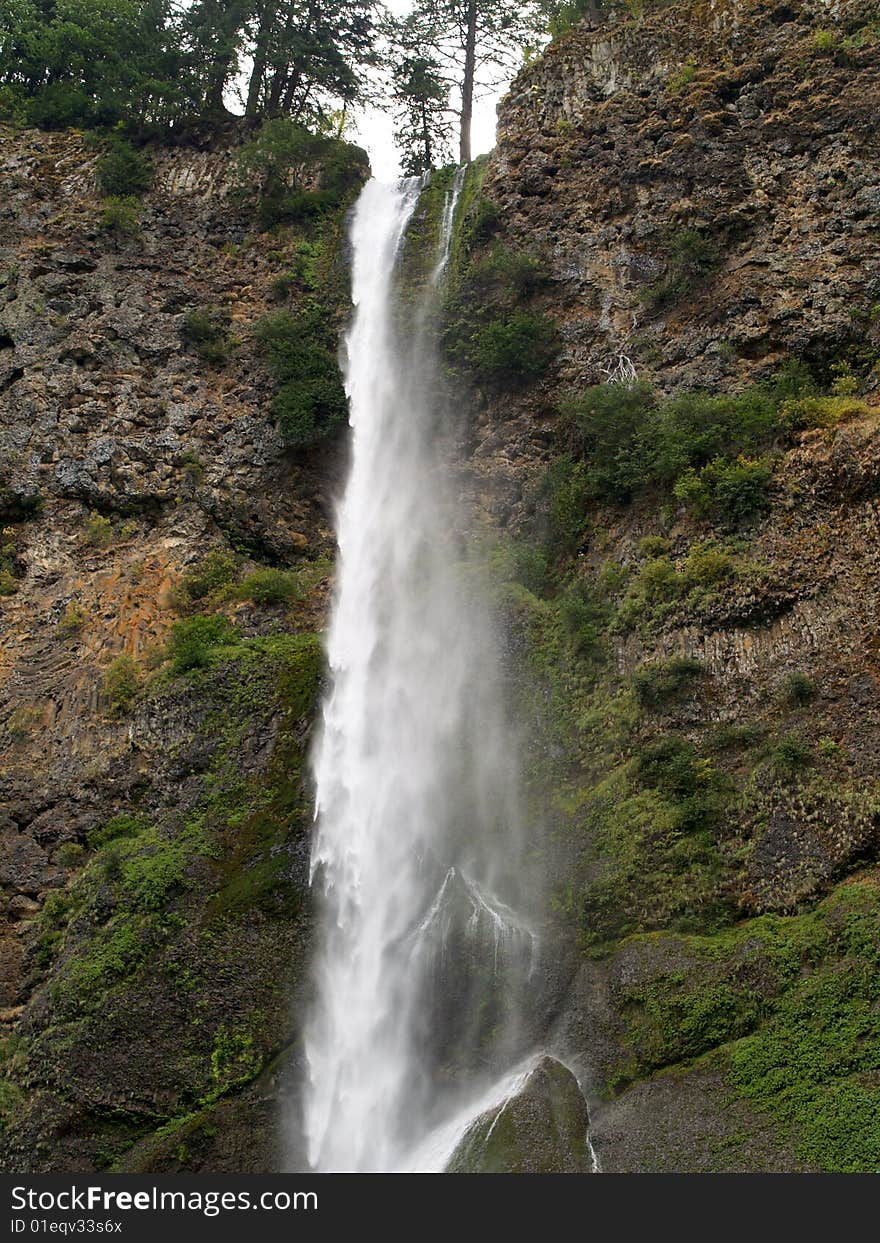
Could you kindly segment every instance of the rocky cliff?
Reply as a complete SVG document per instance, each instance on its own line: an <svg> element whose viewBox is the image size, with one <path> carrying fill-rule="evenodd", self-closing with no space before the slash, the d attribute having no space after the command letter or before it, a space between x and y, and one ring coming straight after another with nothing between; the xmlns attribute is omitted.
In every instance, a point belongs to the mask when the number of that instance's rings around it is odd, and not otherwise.
<svg viewBox="0 0 880 1243"><path fill-rule="evenodd" d="M463 486L487 531L530 741L528 762L552 893L546 932L560 947L546 1045L576 1072L590 1102L593 1143L603 1170L876 1169L878 1161L878 751L880 668L877 662L880 300L878 98L880 19L872 4L734 3L647 5L573 28L520 74L501 110L497 152L471 172L463 192L442 335L451 374L468 389ZM3 133L0 339L3 458L2 824L4 1067L0 1147L19 1169L273 1169L302 1159L277 1131L278 1099L295 1084L308 932L305 754L321 672L319 647L333 547L327 508L339 470L338 440L295 449L279 430L264 322L283 309L298 315L332 286L330 314L340 317L341 210L326 225L262 230L252 202L236 193L229 150L187 147L154 152L155 176L134 223L111 213L95 187L95 154L78 134ZM514 1107L515 1160L531 1169Z"/></svg>
<svg viewBox="0 0 880 1243"><path fill-rule="evenodd" d="M269 407L275 386L255 327L307 297L301 258L322 262L325 296L339 258L342 212L314 228L260 232L253 202L235 194L230 146L157 150L151 189L142 203L108 201L95 184L98 155L79 135L6 132L0 157L4 234L0 254L0 385L2 389L3 637L0 707L4 745L0 881L3 887L4 1148L8 1165L21 1169L154 1168L276 1169L282 1160L276 1108L284 1053L296 1056L296 993L306 944L307 808L301 765L321 674L320 628L333 543L326 512L336 479L336 450L291 451Z"/></svg>
<svg viewBox="0 0 880 1243"><path fill-rule="evenodd" d="M654 6L572 29L520 75L500 110L498 146L482 174L482 206L462 284L487 283L501 323L514 324L498 288L499 256L535 326L549 319L558 330L555 360L536 378L477 369L483 399L473 425L472 488L501 541L510 623L537 678L546 728L533 747L532 765L555 789L557 926L581 962L556 1032L560 1050L589 1090L594 1142L604 1170L875 1169L878 1156L875 950L878 928L878 786L877 548L880 146L874 119L880 74L880 29L876 5L715 3ZM756 431L759 405L769 422Z"/></svg>

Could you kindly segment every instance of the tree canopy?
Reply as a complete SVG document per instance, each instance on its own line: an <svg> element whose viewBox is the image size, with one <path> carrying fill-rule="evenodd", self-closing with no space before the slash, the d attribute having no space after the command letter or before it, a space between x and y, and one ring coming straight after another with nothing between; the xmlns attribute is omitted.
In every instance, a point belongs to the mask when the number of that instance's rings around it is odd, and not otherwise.
<svg viewBox="0 0 880 1243"><path fill-rule="evenodd" d="M147 135L241 112L253 119L287 118L318 133L328 133L338 117L367 102L391 107L404 170L414 174L451 160L457 132L459 162L470 160L473 105L481 90L492 89L512 74L529 42L552 21L588 5L585 0L414 0L407 17L393 19L378 0L0 0L0 119L51 128L119 126Z"/></svg>

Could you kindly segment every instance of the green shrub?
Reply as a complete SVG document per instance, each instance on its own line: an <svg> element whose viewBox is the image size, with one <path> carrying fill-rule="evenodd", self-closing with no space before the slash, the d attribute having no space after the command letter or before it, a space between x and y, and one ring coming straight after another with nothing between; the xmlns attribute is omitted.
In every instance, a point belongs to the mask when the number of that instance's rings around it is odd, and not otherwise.
<svg viewBox="0 0 880 1243"><path fill-rule="evenodd" d="M140 817L126 813L122 813L89 831L87 835L87 843L90 850L99 850L113 841L137 837L145 828L147 824L146 820Z"/></svg>
<svg viewBox="0 0 880 1243"><path fill-rule="evenodd" d="M534 382L542 377L558 353L558 333L555 325L544 313L516 310L504 316L481 323L475 328L464 349L464 359L476 378L503 388L513 388Z"/></svg>
<svg viewBox="0 0 880 1243"><path fill-rule="evenodd" d="M267 229L281 223L307 223L338 209L351 199L368 174L368 159L364 150L339 140L316 135L286 118L275 118L265 122L255 138L241 147L236 157L234 171L243 191L252 196L255 187L258 195L258 212L261 225Z"/></svg>
<svg viewBox="0 0 880 1243"><path fill-rule="evenodd" d="M0 596L5 597L11 596L15 594L19 587L19 582L15 575L8 569L2 568L0 571Z"/></svg>
<svg viewBox="0 0 880 1243"><path fill-rule="evenodd" d="M574 459L586 462L588 486L595 499L621 503L650 488L675 493L680 500L731 525L755 516L766 504L772 466L768 458L756 456L790 431L794 418L808 418L803 408L813 382L799 365L782 369L775 378L731 394L687 393L660 400L645 383L597 385L563 405L560 429L564 447ZM824 400L852 402L853 398L833 398Z"/></svg>
<svg viewBox="0 0 880 1243"><path fill-rule="evenodd" d="M256 571L245 577L237 589L240 596L262 606L288 603L301 597L302 593L298 578L295 573L272 568L267 568Z"/></svg>
<svg viewBox="0 0 880 1243"><path fill-rule="evenodd" d="M595 660L606 655L607 633L612 616L612 611L606 602L598 598L587 581L580 579L569 585L559 600L560 617L564 629L577 653Z"/></svg>
<svg viewBox="0 0 880 1243"><path fill-rule="evenodd" d="M784 684L784 692L787 699L793 706L804 706L815 699L817 692L816 686L812 679L802 672L794 672L787 677Z"/></svg>
<svg viewBox="0 0 880 1243"><path fill-rule="evenodd" d="M296 316L284 310L264 319L258 326L256 335L265 352L277 386L273 404L273 411L283 436L293 446L307 446L333 433L347 419L347 402L337 362L335 333L324 315L317 307Z"/></svg>
<svg viewBox="0 0 880 1243"><path fill-rule="evenodd" d="M638 548L641 557L652 558L668 554L671 550L671 543L667 538L660 536L652 535L641 538Z"/></svg>
<svg viewBox="0 0 880 1243"><path fill-rule="evenodd" d="M502 303L512 308L518 303L531 297L546 285L549 278L545 265L538 257L528 252L510 249L496 242L489 252L471 266L468 277L469 286L484 299L490 299L496 304Z"/></svg>
<svg viewBox="0 0 880 1243"><path fill-rule="evenodd" d="M587 512L590 496L587 468L567 455L552 461L541 479L537 493L538 508L546 527L546 543L551 552L557 555L573 551L581 542L587 522Z"/></svg>
<svg viewBox="0 0 880 1243"><path fill-rule="evenodd" d="M77 602L71 601L59 621L57 627L59 635L64 638L71 637L79 632L88 619L88 614Z"/></svg>
<svg viewBox="0 0 880 1243"><path fill-rule="evenodd" d="M734 576L736 568L734 558L728 550L714 541L695 541L691 546L683 564L682 572L686 580L686 587L715 585Z"/></svg>
<svg viewBox="0 0 880 1243"><path fill-rule="evenodd" d="M234 555L222 549L212 549L200 561L181 576L180 588L189 600L201 600L222 590L234 582L238 573L238 562Z"/></svg>
<svg viewBox="0 0 880 1243"><path fill-rule="evenodd" d="M642 665L634 674L633 683L637 698L642 706L653 708L658 707L682 695L691 685L696 678L703 676L704 668L698 660L688 657L675 657L665 662Z"/></svg>
<svg viewBox="0 0 880 1243"><path fill-rule="evenodd" d="M545 595L550 585L550 574L547 554L544 550L527 541L519 540L504 541L493 553L493 567L502 581L519 583L535 596L540 597Z"/></svg>
<svg viewBox="0 0 880 1243"><path fill-rule="evenodd" d="M686 88L694 79L696 75L696 63L690 58L686 63L668 77L666 84L667 94L675 96L683 93Z"/></svg>
<svg viewBox="0 0 880 1243"><path fill-rule="evenodd" d="M713 827L717 822L733 791L729 780L715 769L708 760L700 756L691 743L674 735L668 735L657 742L644 747L637 757L636 770L639 781L646 788L655 790L676 806L676 820L681 832L699 832Z"/></svg>
<svg viewBox="0 0 880 1243"><path fill-rule="evenodd" d="M99 226L104 230L121 236L134 237L139 234L141 209L137 199L132 196L120 197L113 196L106 199Z"/></svg>
<svg viewBox="0 0 880 1243"><path fill-rule="evenodd" d="M628 500L634 488L641 480L629 470L629 454L655 405L655 397L649 385L643 382L632 385L614 383L595 386L588 390L580 398L563 404L561 431L566 446L575 458L589 460L589 484L594 495L607 500Z"/></svg>
<svg viewBox="0 0 880 1243"><path fill-rule="evenodd" d="M152 161L146 153L138 150L125 138L115 135L110 139L107 149L97 161L97 178L99 186L105 195L119 199L136 198L144 194L150 187L153 177Z"/></svg>
<svg viewBox="0 0 880 1243"><path fill-rule="evenodd" d="M769 758L772 766L783 773L794 773L812 765L814 759L812 747L807 741L796 735L790 734L783 737L771 750Z"/></svg>
<svg viewBox="0 0 880 1243"><path fill-rule="evenodd" d="M228 360L230 345L227 318L216 308L199 308L186 313L181 330L181 334L185 342L192 347L202 360L212 366L223 366Z"/></svg>
<svg viewBox="0 0 880 1243"><path fill-rule="evenodd" d="M766 510L769 504L769 489L774 467L765 459L752 459L741 456L734 460L717 457L698 471L691 467L682 474L673 486L673 495L700 517L710 517L732 528L754 519Z"/></svg>
<svg viewBox="0 0 880 1243"><path fill-rule="evenodd" d="M89 546L102 549L106 548L112 543L114 536L113 526L110 519L96 511L91 511L84 525L84 540Z"/></svg>
<svg viewBox="0 0 880 1243"><path fill-rule="evenodd" d="M196 668L204 667L209 663L211 649L236 643L238 631L226 617L219 615L198 615L173 624L165 652L174 674L182 674Z"/></svg>
<svg viewBox="0 0 880 1243"><path fill-rule="evenodd" d="M81 863L84 852L83 846L79 842L67 841L61 844L55 853L53 861L66 868L75 868Z"/></svg>
<svg viewBox="0 0 880 1243"><path fill-rule="evenodd" d="M136 661L130 655L124 654L112 661L105 672L103 684L103 694L112 712L119 713L127 711L141 688L141 673Z"/></svg>
<svg viewBox="0 0 880 1243"><path fill-rule="evenodd" d="M597 5L596 0L557 0L551 5L547 5L548 15L548 30L553 39L559 38L575 25L587 13L594 15Z"/></svg>
<svg viewBox="0 0 880 1243"><path fill-rule="evenodd" d="M719 262L719 254L714 242L696 229L687 228L671 237L665 275L643 290L643 300L648 307L655 310L667 304L680 300L690 293L709 276Z"/></svg>
<svg viewBox="0 0 880 1243"><path fill-rule="evenodd" d="M443 312L441 339L445 354L452 367L467 374L473 381L511 389L538 380L559 353L559 335L555 323L543 312L530 309L526 303L547 283L548 274L541 258L528 252L511 250L496 242L489 251L473 261L453 264L454 274L449 282ZM472 212L465 211L463 227L467 237L459 240L454 254L469 253L475 243Z"/></svg>

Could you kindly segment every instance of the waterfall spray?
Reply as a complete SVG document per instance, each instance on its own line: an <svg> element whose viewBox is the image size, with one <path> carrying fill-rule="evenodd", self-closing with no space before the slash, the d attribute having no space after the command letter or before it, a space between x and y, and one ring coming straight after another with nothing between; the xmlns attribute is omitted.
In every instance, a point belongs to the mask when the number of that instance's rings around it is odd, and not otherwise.
<svg viewBox="0 0 880 1243"><path fill-rule="evenodd" d="M447 196L434 268L415 314L397 315L394 264L422 185L411 179L390 187L371 180L360 195L352 223L354 319L347 338L346 382L352 425L352 465L338 516L339 567L328 641L330 681L314 763L317 797L311 873L320 898L319 944L315 964L316 998L306 1031L305 1128L311 1167L321 1171L381 1171L442 1167L444 1146L472 1102L483 1109L490 1082L508 1077L525 1048L518 1018L538 952L538 940L523 904L516 748L504 721L503 686L490 613L479 597L475 575L462 573L456 516L436 430L443 425L425 326L433 291L448 265L461 173Z"/></svg>

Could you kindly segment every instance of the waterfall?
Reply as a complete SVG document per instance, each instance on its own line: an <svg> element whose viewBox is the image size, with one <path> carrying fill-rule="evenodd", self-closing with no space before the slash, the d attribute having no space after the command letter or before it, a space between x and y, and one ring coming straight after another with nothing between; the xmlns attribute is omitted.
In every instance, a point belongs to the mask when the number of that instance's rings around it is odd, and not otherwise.
<svg viewBox="0 0 880 1243"><path fill-rule="evenodd" d="M305 1129L310 1165L318 1171L380 1172L442 1167L445 1138L460 1131L460 1120L485 1107L493 1081L508 1087L530 1039L520 1020L539 950L525 882L515 740L506 719L497 637L475 573L465 566L462 513L447 464L452 418L433 367L429 327L434 291L448 264L461 172L447 194L434 266L416 304L401 303L394 266L422 186L413 178L392 186L369 181L357 202L351 227L354 318L347 337L345 370L352 434L350 473L337 516L338 572L327 646L330 678L314 760L316 815L311 867L320 907L314 1002L306 1031Z"/></svg>

